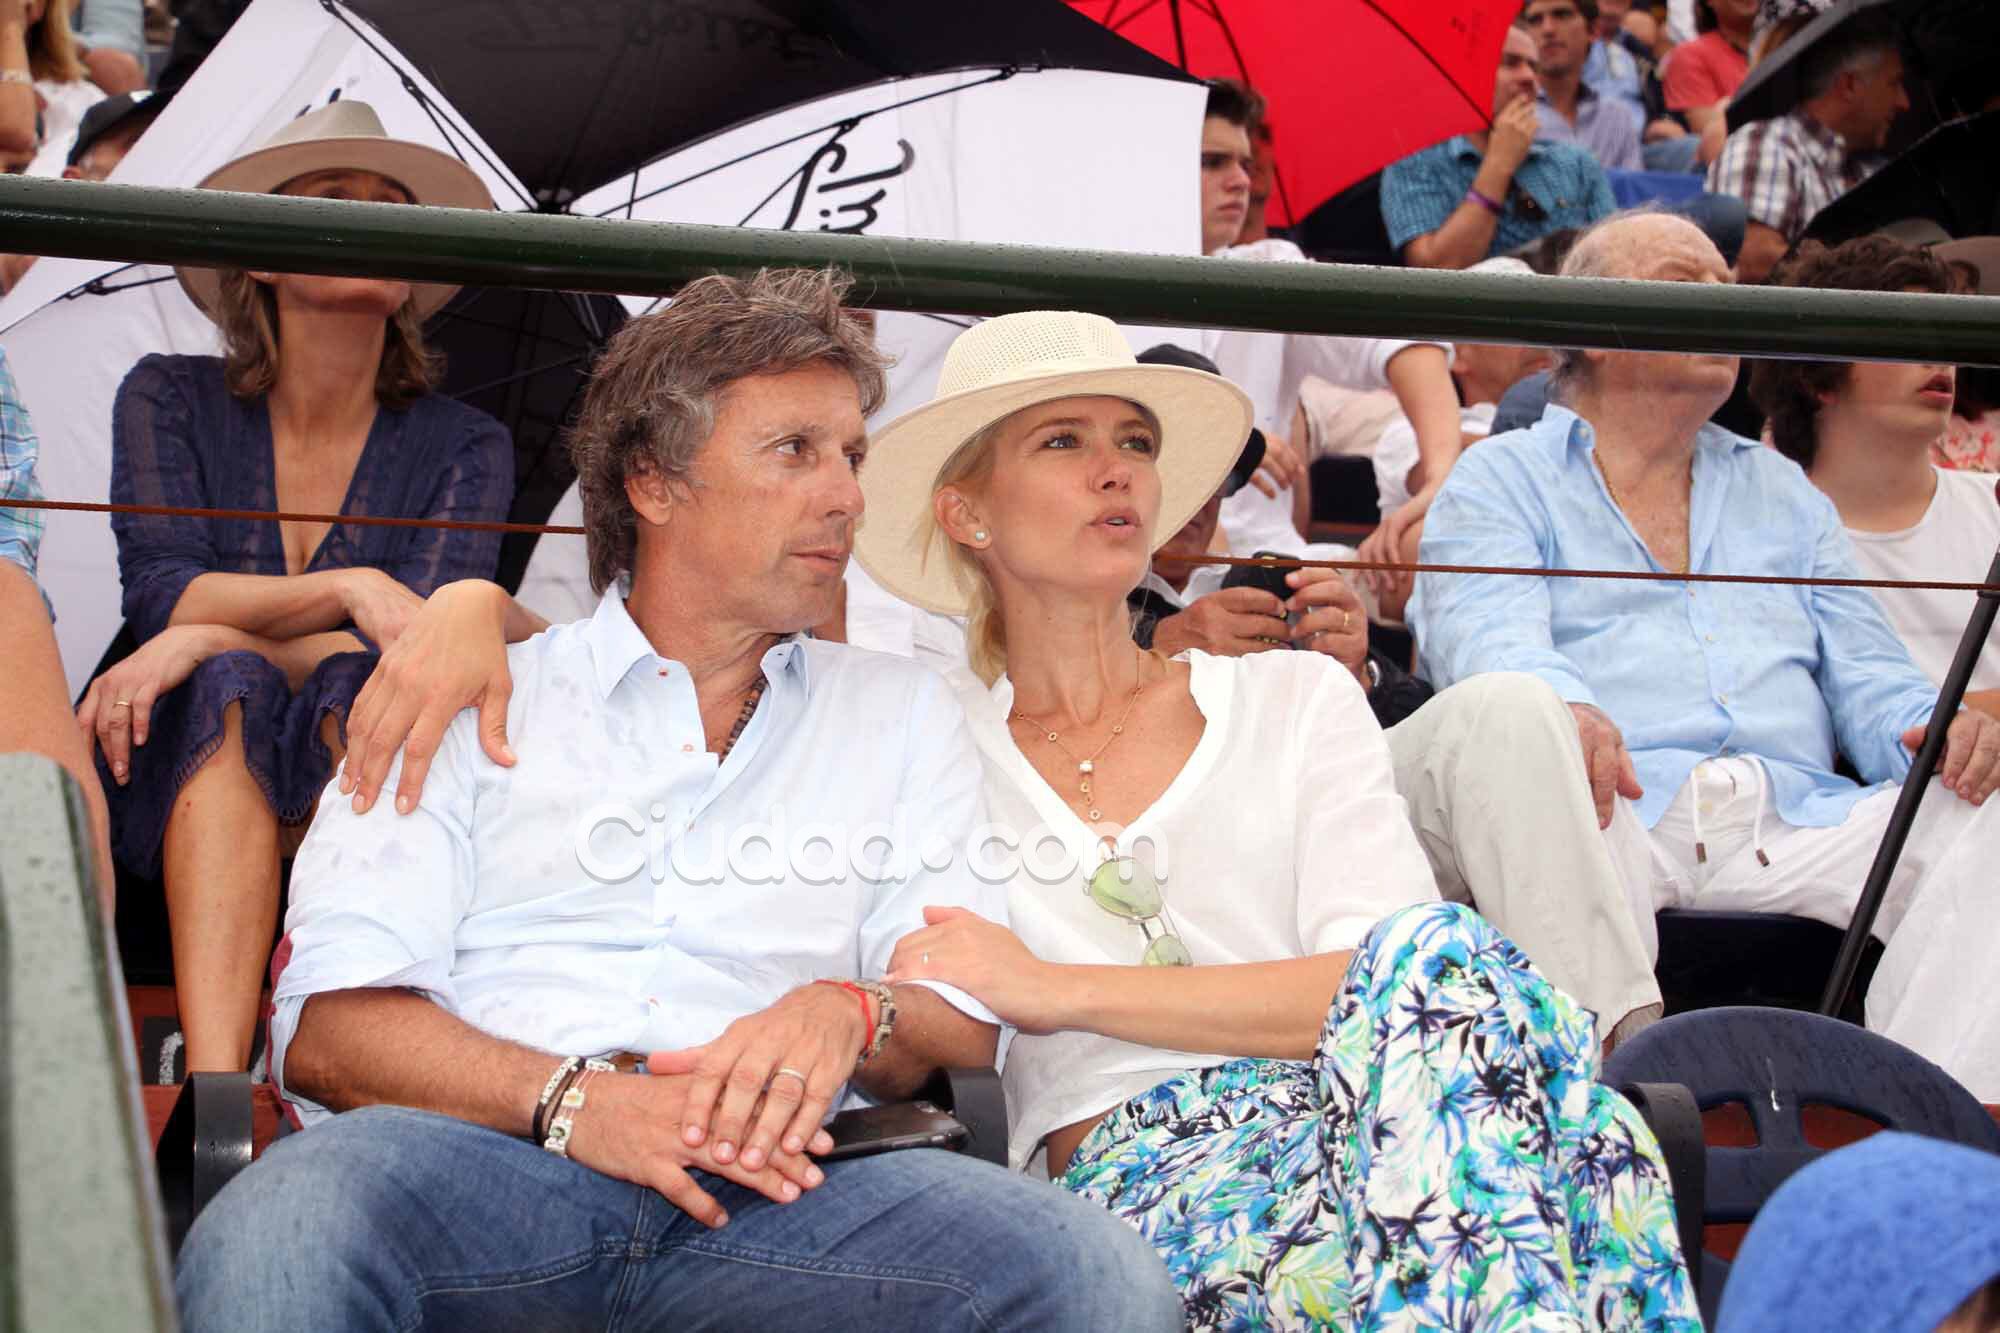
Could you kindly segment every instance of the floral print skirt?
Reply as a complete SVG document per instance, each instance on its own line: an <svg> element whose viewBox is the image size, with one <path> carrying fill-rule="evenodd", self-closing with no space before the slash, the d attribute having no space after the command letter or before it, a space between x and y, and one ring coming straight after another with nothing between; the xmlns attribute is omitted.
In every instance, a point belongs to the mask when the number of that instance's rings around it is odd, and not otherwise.
<svg viewBox="0 0 2000 1333"><path fill-rule="evenodd" d="M1115 1108L1081 1143L1061 1183L1129 1221L1157 1247L1181 1291L1191 1326L1201 1329L1701 1330L1697 1304L1681 1253L1665 1167L1651 1132L1625 1099L1600 1083L1592 1017L1544 979L1512 943L1463 906L1436 904L1402 910L1379 923L1355 953L1310 1062L1244 1058L1173 1078Z"/></svg>

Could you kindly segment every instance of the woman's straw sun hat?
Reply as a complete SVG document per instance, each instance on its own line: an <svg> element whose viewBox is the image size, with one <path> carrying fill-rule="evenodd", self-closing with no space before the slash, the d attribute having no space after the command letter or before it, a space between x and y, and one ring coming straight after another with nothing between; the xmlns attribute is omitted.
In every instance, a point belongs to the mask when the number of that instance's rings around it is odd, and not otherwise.
<svg viewBox="0 0 2000 1333"><path fill-rule="evenodd" d="M933 495L937 478L951 456L981 431L1024 407L1063 398L1110 395L1149 409L1161 426L1157 464L1163 500L1151 543L1155 549L1176 533L1216 491L1242 451L1254 417L1250 401L1238 387L1218 376L1179 366L1138 364L1117 325L1102 317L1085 313L1034 311L1001 316L976 325L956 338L944 360L935 399L893 421L874 437L860 478L866 507L856 540L856 556L870 575L896 596L933 612L960 615L970 608L968 576L949 555L951 540L934 522Z"/></svg>
<svg viewBox="0 0 2000 1333"><path fill-rule="evenodd" d="M292 120L260 146L217 169L199 183L198 188L265 194L300 176L329 170L368 170L396 182L416 204L492 210L495 205L490 193L477 174L453 156L426 145L390 138L371 105L343 98ZM213 317L220 291L220 274L211 268L180 267L176 273L188 295L203 312ZM412 284L412 298L420 321L447 303L459 288L449 284Z"/></svg>

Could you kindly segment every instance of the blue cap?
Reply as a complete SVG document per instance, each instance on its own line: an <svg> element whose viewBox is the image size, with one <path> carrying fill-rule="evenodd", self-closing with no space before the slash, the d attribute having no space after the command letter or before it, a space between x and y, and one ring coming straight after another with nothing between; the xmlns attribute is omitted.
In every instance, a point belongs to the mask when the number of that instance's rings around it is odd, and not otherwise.
<svg viewBox="0 0 2000 1333"><path fill-rule="evenodd" d="M1942 1320L2000 1272L2000 1154L1910 1134L1885 1132L1820 1158L1785 1182L1758 1213L1728 1278L1715 1333L1824 1333L1828 1330L1867 1330L1871 1333L1932 1333Z"/></svg>

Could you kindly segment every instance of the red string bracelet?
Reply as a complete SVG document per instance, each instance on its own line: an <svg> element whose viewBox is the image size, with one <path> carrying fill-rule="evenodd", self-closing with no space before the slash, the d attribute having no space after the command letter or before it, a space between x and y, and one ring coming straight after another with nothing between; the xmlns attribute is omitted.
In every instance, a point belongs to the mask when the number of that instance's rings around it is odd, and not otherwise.
<svg viewBox="0 0 2000 1333"><path fill-rule="evenodd" d="M871 1039L877 1028L873 1010L873 997L863 988L847 981L828 979L819 979L813 984L823 984L837 987L855 996L861 1007L864 1020L864 1030Z"/></svg>

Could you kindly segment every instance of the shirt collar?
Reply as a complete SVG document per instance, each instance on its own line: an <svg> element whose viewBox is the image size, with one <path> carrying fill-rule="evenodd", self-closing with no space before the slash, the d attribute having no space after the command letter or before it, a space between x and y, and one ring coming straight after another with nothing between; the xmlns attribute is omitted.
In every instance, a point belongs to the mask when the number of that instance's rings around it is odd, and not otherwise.
<svg viewBox="0 0 2000 1333"><path fill-rule="evenodd" d="M650 642L632 618L625 602L630 583L622 577L602 595L598 608L584 629L583 637L591 655L593 670L600 698L608 698L623 679L640 663L661 660ZM765 652L761 663L767 678L786 672L804 686L809 680L808 655L804 650L802 636L792 634Z"/></svg>
<svg viewBox="0 0 2000 1333"><path fill-rule="evenodd" d="M1597 101L1599 92L1586 81L1580 81L1578 88L1578 104L1579 116L1585 103ZM1545 89L1538 85L1536 93L1537 104L1541 106L1552 106L1552 102Z"/></svg>
<svg viewBox="0 0 2000 1333"><path fill-rule="evenodd" d="M1551 401L1536 428L1553 434L1560 433L1566 442L1570 456L1587 455L1594 444L1594 431L1590 424L1566 406ZM1761 443L1738 435L1711 421L1705 423L1696 434L1697 453L1710 448L1732 452L1742 448L1762 448Z"/></svg>
<svg viewBox="0 0 2000 1333"><path fill-rule="evenodd" d="M1810 155L1825 163L1838 165L1849 155L1844 139L1838 133L1823 125L1802 109L1787 114L1803 146Z"/></svg>

